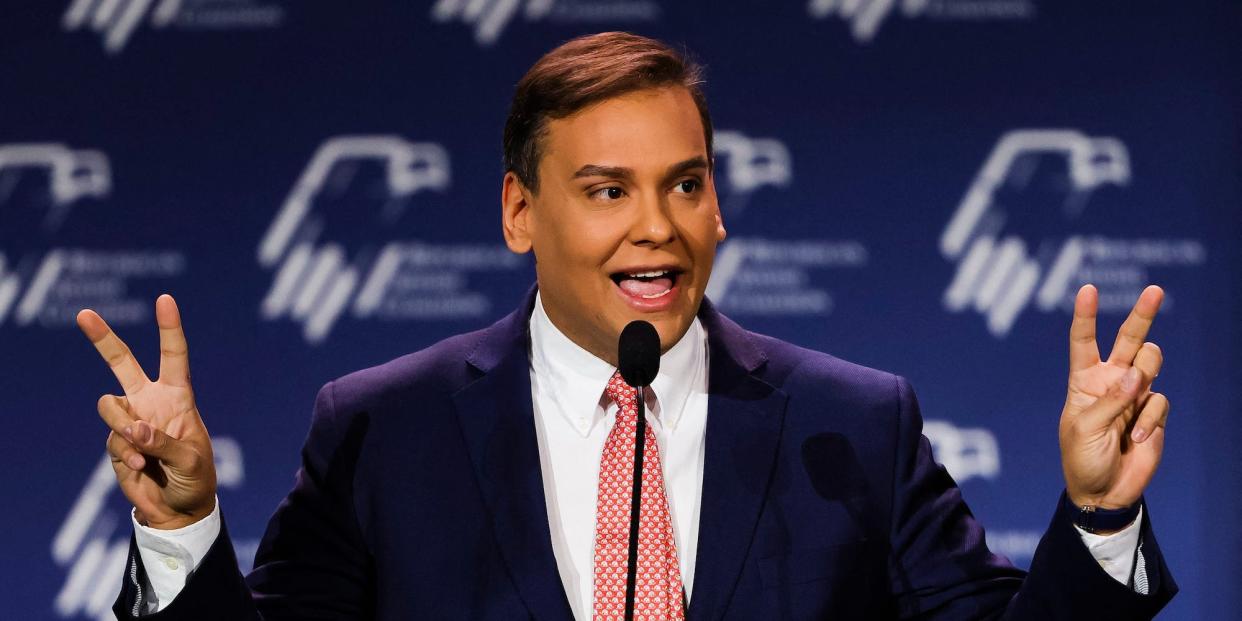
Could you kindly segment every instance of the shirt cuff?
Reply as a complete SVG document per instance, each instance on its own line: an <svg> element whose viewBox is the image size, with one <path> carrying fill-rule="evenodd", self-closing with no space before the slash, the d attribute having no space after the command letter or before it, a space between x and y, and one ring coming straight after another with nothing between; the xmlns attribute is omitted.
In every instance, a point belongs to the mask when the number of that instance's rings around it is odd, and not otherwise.
<svg viewBox="0 0 1242 621"><path fill-rule="evenodd" d="M151 528L138 523L133 511L131 516L136 542L151 589L147 602L146 614L152 614L171 603L183 588L191 573L199 566L220 533L221 523L219 504L217 496L212 513L197 522L179 529L163 530Z"/></svg>
<svg viewBox="0 0 1242 621"><path fill-rule="evenodd" d="M1086 547L1105 572L1122 584L1128 584L1135 561L1136 551L1139 541L1144 508L1140 507L1138 515L1132 523L1119 531L1108 535L1101 535L1088 532L1075 525Z"/></svg>

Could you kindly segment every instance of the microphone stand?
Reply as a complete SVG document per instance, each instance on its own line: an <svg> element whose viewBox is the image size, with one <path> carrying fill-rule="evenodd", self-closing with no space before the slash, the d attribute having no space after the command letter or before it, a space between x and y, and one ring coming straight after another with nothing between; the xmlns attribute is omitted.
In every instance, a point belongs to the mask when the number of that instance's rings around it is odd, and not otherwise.
<svg viewBox="0 0 1242 621"><path fill-rule="evenodd" d="M629 543L627 562L627 577L624 616L625 621L633 621L639 533L639 527L641 506L642 475L645 447L645 400L644 387L637 386L637 407L636 436L632 494L630 516Z"/></svg>

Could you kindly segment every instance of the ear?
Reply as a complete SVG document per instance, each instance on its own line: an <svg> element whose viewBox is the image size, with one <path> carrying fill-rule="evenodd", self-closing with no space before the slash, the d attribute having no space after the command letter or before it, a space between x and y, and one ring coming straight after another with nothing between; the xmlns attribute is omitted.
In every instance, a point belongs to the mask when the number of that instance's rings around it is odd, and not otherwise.
<svg viewBox="0 0 1242 621"><path fill-rule="evenodd" d="M711 198L714 209L714 218L716 226L716 237L717 243L724 241L727 235L724 225L714 184L714 174L709 173L710 177L709 182L711 185Z"/></svg>
<svg viewBox="0 0 1242 621"><path fill-rule="evenodd" d="M532 247L532 240L529 228L529 213L532 206L531 194L527 188L523 185L514 172L510 171L505 174L502 187L502 226L506 244L511 251L518 254L524 254L530 251Z"/></svg>

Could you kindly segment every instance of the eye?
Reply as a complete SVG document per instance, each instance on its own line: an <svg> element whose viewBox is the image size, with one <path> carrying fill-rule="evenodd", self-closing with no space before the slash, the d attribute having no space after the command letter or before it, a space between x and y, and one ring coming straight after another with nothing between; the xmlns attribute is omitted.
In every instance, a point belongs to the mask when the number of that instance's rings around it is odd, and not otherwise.
<svg viewBox="0 0 1242 621"><path fill-rule="evenodd" d="M626 195L622 188L614 186L609 187L601 188L594 191L589 195L593 198L597 198L607 200L618 200Z"/></svg>
<svg viewBox="0 0 1242 621"><path fill-rule="evenodd" d="M688 194L695 192L701 187L701 183L695 179L687 179L679 182L674 186L674 191L676 191Z"/></svg>

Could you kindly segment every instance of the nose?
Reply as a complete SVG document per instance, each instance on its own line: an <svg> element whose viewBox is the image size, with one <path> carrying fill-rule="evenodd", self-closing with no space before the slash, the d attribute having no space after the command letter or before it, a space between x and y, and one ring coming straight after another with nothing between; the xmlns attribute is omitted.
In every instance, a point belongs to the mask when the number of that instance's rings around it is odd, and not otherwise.
<svg viewBox="0 0 1242 621"><path fill-rule="evenodd" d="M630 229L629 240L636 245L651 246L663 246L675 240L677 235L675 225L671 218L670 207L668 199L656 193L644 192L635 204L635 213Z"/></svg>

